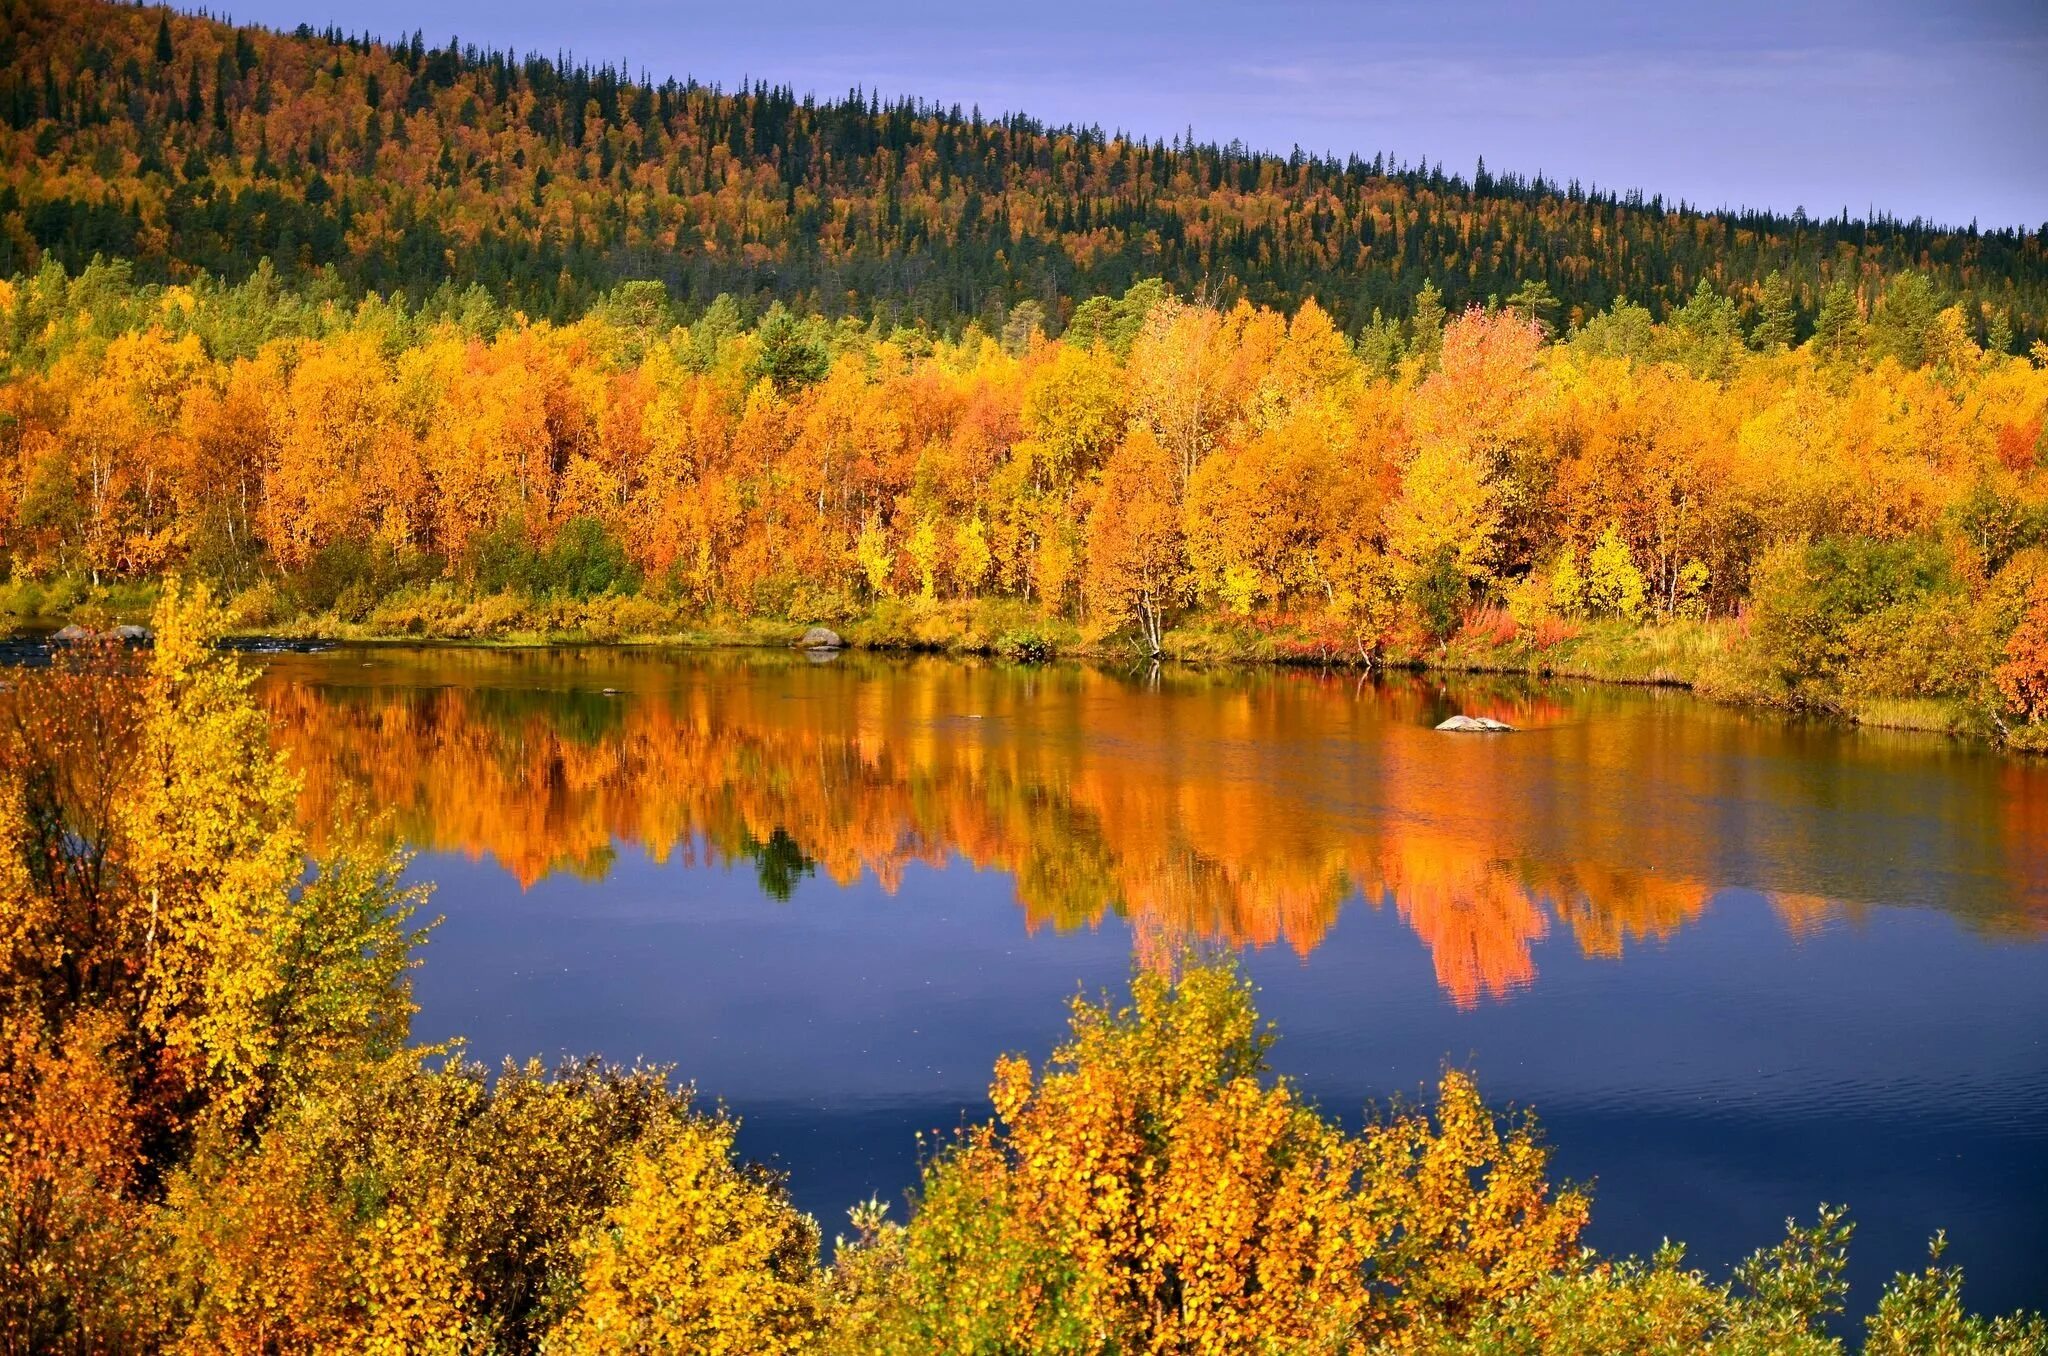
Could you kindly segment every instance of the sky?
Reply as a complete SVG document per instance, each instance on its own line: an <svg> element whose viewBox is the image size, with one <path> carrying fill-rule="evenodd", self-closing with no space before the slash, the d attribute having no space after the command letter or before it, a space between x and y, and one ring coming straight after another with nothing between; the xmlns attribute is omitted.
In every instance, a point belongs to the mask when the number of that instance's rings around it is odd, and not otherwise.
<svg viewBox="0 0 2048 1356"><path fill-rule="evenodd" d="M1180 133L1267 150L1397 155L1470 175L1474 165L1682 198L1697 205L1921 216L1952 224L2048 226L2048 0L1709 0L1700 4L1660 0L1288 0L1035 0L1030 5L826 0L668 0L241 0L231 17L286 28L302 22L391 37L410 34L575 57L732 87L749 78L833 97L854 86L1166 139Z"/></svg>

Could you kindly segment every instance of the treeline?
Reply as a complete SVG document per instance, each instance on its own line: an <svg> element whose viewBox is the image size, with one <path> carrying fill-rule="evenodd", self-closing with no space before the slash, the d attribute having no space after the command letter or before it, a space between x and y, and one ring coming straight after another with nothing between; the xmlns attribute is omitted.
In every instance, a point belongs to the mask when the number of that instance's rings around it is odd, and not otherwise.
<svg viewBox="0 0 2048 1356"><path fill-rule="evenodd" d="M780 1177L736 1158L734 1121L698 1106L665 1070L525 1064L491 1072L408 1041L418 895L343 816L333 846L308 868L290 770L275 754L205 596L171 587L157 611L154 653L73 649L0 695L0 1351L794 1353L1158 1352L1561 1353L1625 1350L1839 1356L1849 1222L1833 1209L1716 1281L1667 1244L1651 1259L1605 1259L1580 1246L1588 1194L1548 1181L1549 1153L1528 1118L1495 1115L1464 1073L1445 1073L1432 1104L1395 1106L1348 1132L1266 1069L1268 1043L1243 982L1217 968L1137 977L1128 1007L1076 1003L1070 1037L1042 1067L999 1058L989 1093L996 1115L932 1147L905 1221L876 1200L857 1206L828 1266L817 1221L793 1209ZM1972 1317L1937 1242L1935 1264L1893 1281L1866 1320L1863 1352L2039 1356L2048 1346L2040 1317Z"/></svg>
<svg viewBox="0 0 2048 1356"><path fill-rule="evenodd" d="M1920 268L1960 304L1971 338L1997 352L2024 352L2048 324L2048 245L2040 231L1754 211L1728 212L1478 168L1468 177L1394 151L1334 158L1177 140L1167 143L856 92L825 101L763 84L732 91L532 55L305 30L290 34L100 0L7 0L0 8L0 277L54 260L77 272L97 255L131 260L149 281L188 281L200 270L238 279L265 258L293 283L325 275L346 291L424 296L448 281L535 316L570 321L623 279L660 279L692 317L721 293L810 313L923 321L950 332L974 318L991 330L1020 303L1035 306L1055 334L1083 300L1159 276L1181 292L1292 309L1312 296L1351 334L1379 316L1401 320L1428 279L1453 311L1542 283L1576 324L1628 297L1663 320L1707 282L1749 322L1777 303L1764 290L1773 273L1787 286L1795 341L1815 329L1829 288L1846 284L1868 310L1892 273Z"/></svg>
<svg viewBox="0 0 2048 1356"><path fill-rule="evenodd" d="M840 621L893 608L910 629L947 600L1003 600L1030 623L1096 642L1124 634L1157 653L1174 627L1206 617L1311 636L1328 658L1414 655L1473 634L1541 649L1600 626L1737 620L1714 681L1739 694L1810 705L1895 697L1957 703L2010 730L2048 714L2048 344L2028 360L1986 353L1922 274L1899 274L1869 315L1837 288L1814 338L1794 348L1783 302L1745 333L1734 303L1703 287L1663 325L1626 302L1547 342L1545 297L1453 316L1426 290L1412 320L1348 341L1313 301L1293 313L1184 303L1156 281L1078 307L1062 340L1021 322L952 339L771 309L750 329L729 298L682 326L659 283L625 284L567 327L516 319L480 295L423 311L373 297L356 306L282 291L267 272L239 286L136 287L120 266L70 276L54 265L0 291L0 540L16 580L99 582L195 571L231 591L248 626L309 614L421 635L502 629L513 610L476 598L579 599L629 631L673 630L679 615Z"/></svg>

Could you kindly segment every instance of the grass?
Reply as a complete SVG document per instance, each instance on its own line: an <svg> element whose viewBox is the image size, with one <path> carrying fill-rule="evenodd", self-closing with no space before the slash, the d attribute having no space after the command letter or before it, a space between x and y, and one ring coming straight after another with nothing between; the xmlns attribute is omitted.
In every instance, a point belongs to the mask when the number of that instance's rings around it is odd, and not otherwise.
<svg viewBox="0 0 2048 1356"><path fill-rule="evenodd" d="M1440 647L1407 650L1400 658L1424 667L1473 672L1504 672L1625 683L1695 687L1706 675L1727 664L1734 637L1733 623L1678 620L1639 625L1615 621L1580 626L1564 625L1521 630L1481 612L1454 637Z"/></svg>
<svg viewBox="0 0 2048 1356"><path fill-rule="evenodd" d="M0 621L15 627L53 628L74 621L95 629L120 622L145 621L153 610L159 590L156 581L122 581L107 585L95 585L81 576L62 576L51 581L15 580L0 582Z"/></svg>
<svg viewBox="0 0 2048 1356"><path fill-rule="evenodd" d="M1992 733L1991 725L1975 707L1961 700L1940 698L1857 698L1846 703L1845 715L1856 724L1876 729L1924 732L1971 737L1985 737Z"/></svg>

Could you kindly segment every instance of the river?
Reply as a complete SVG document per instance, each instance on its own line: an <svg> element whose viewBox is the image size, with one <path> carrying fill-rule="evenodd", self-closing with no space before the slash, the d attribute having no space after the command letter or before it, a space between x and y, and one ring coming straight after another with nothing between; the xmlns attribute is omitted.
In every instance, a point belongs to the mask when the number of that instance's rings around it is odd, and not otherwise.
<svg viewBox="0 0 2048 1356"><path fill-rule="evenodd" d="M1119 990L1134 965L1169 964L1189 948L1236 952L1280 1033L1272 1063L1329 1111L1355 1124L1367 1102L1420 1091L1448 1063L1472 1069L1489 1101L1534 1108L1555 1148L1558 1174L1594 1184L1593 1245L1645 1252L1670 1235L1717 1271L1827 1201L1852 1207L1857 1309L1945 1227L1979 1310L2041 1303L2048 1284L2048 767L1968 745L1721 709L1674 691L1299 671L1147 670L749 652L344 647L264 658L259 694L304 780L303 807L314 832L367 804L412 848L441 918L415 975L420 1039L464 1038L475 1059L582 1054L666 1063L742 1117L741 1150L782 1168L829 1238L858 1199L900 1200L917 1176L918 1140L986 1115L990 1063L1005 1050L1045 1055L1075 994ZM1442 735L1430 727L1459 710L1516 724L1512 735Z"/></svg>

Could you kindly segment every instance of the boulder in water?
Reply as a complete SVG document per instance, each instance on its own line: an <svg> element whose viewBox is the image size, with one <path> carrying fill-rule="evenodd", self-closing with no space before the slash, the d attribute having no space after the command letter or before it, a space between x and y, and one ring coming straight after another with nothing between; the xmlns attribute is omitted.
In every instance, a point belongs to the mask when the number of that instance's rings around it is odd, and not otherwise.
<svg viewBox="0 0 2048 1356"><path fill-rule="evenodd" d="M115 627L104 634L106 638L128 645L147 645L153 642L153 634L148 627L135 624L123 624Z"/></svg>
<svg viewBox="0 0 2048 1356"><path fill-rule="evenodd" d="M60 644L77 644L93 639L93 633L76 623L64 626L52 636L52 642Z"/></svg>
<svg viewBox="0 0 2048 1356"><path fill-rule="evenodd" d="M809 651L837 650L843 647L842 638L832 629L822 626L813 626L804 632L797 642L797 647Z"/></svg>
<svg viewBox="0 0 2048 1356"><path fill-rule="evenodd" d="M1483 733L1510 732L1515 728L1506 723L1486 717L1475 717L1461 714L1450 718L1435 727L1438 731L1453 732L1476 732Z"/></svg>

